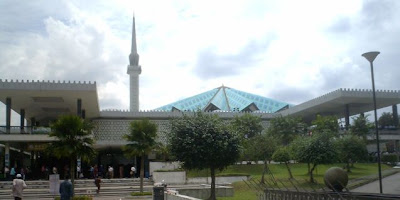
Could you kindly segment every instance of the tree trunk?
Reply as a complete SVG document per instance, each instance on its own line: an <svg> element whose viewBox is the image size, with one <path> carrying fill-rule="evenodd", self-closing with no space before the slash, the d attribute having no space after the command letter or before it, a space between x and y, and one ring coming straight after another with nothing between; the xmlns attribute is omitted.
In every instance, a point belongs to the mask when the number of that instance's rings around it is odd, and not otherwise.
<svg viewBox="0 0 400 200"><path fill-rule="evenodd" d="M313 175L313 172L317 165L318 164L313 164L313 166L310 171L310 181L311 183L315 183Z"/></svg>
<svg viewBox="0 0 400 200"><path fill-rule="evenodd" d="M350 165L349 160L346 164L347 172L351 172L350 167Z"/></svg>
<svg viewBox="0 0 400 200"><path fill-rule="evenodd" d="M142 154L141 158L141 162L140 177L140 192L143 193L143 187L144 171L144 164L145 154Z"/></svg>
<svg viewBox="0 0 400 200"><path fill-rule="evenodd" d="M210 169L211 173L211 194L209 198L207 199L210 200L216 200L215 187L215 169L213 168Z"/></svg>
<svg viewBox="0 0 400 200"><path fill-rule="evenodd" d="M287 168L289 175L290 179L293 179L293 176L290 168L288 162L285 162L285 164Z"/></svg>
<svg viewBox="0 0 400 200"><path fill-rule="evenodd" d="M310 163L307 163L308 170L308 174L312 173L311 172L311 168Z"/></svg>
<svg viewBox="0 0 400 200"><path fill-rule="evenodd" d="M265 178L264 180L265 173L267 169L267 160L264 160L264 166L261 179L260 182L261 184L265 184Z"/></svg>

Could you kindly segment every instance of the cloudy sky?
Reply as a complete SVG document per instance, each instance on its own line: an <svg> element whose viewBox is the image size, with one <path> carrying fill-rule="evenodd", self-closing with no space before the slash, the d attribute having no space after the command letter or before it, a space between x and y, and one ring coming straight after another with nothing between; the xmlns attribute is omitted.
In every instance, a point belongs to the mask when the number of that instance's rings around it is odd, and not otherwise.
<svg viewBox="0 0 400 200"><path fill-rule="evenodd" d="M294 104L298 104L310 99L340 88L371 88L369 63L360 55L368 51L381 51L374 64L377 89L399 89L400 59L400 0L334 0L330 1L310 0L244 0L232 1L226 0L172 1L168 0L152 1L77 1L72 0L46 1L26 1L0 0L0 79L96 81L101 109L129 109L129 78L126 74L130 49L133 11L136 17L137 44L142 70L140 77L140 108L146 110L155 108L223 85L241 90ZM0 111L5 114L4 105L0 105Z"/></svg>

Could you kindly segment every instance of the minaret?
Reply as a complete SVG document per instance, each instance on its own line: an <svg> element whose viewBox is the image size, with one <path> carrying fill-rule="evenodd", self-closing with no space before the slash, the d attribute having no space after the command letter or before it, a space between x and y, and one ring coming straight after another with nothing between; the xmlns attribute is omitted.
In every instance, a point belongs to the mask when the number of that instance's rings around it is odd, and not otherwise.
<svg viewBox="0 0 400 200"><path fill-rule="evenodd" d="M135 23L135 17L133 16L132 37L132 41L131 52L129 56L129 62L130 62L127 68L127 74L129 74L130 78L130 111L139 111L139 76L141 73L141 67L139 64L139 56L137 52L136 38Z"/></svg>

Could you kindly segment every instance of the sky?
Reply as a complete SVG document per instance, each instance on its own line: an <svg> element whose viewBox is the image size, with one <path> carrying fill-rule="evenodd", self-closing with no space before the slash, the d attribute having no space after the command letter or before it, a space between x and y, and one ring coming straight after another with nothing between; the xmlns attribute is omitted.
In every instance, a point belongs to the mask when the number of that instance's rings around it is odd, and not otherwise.
<svg viewBox="0 0 400 200"><path fill-rule="evenodd" d="M400 36L400 0L334 0L330 1L310 0L239 0L235 1L195 0L191 1L165 0L128 1L116 0L110 1L48 0L26 1L0 0L0 79L27 80L96 81L99 99L100 109L129 109L129 77L126 72L131 45L132 18L135 14L137 44L142 70L140 77L140 110L153 109L224 85L239 90L294 104L298 104L340 88L371 89L370 65L360 54L370 51L382 52L374 61L376 89L398 90L400 83L400 65L399 56ZM0 121L5 115L4 104L0 106Z"/></svg>

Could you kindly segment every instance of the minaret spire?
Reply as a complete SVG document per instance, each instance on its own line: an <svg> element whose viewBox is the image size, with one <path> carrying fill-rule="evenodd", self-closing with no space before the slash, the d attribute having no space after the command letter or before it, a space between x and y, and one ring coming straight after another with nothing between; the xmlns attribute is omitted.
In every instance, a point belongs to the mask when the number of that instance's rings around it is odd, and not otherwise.
<svg viewBox="0 0 400 200"><path fill-rule="evenodd" d="M139 56L137 52L136 36L135 21L135 17L133 14L133 18L132 33L132 37L131 52L129 56L130 65L133 66L137 66L139 61Z"/></svg>
<svg viewBox="0 0 400 200"><path fill-rule="evenodd" d="M136 36L135 23L135 16L133 15L132 36L131 52L129 56L129 66L128 64L127 72L130 76L130 111L132 112L139 111L139 76L141 73L141 67L139 64L139 56L137 52Z"/></svg>

